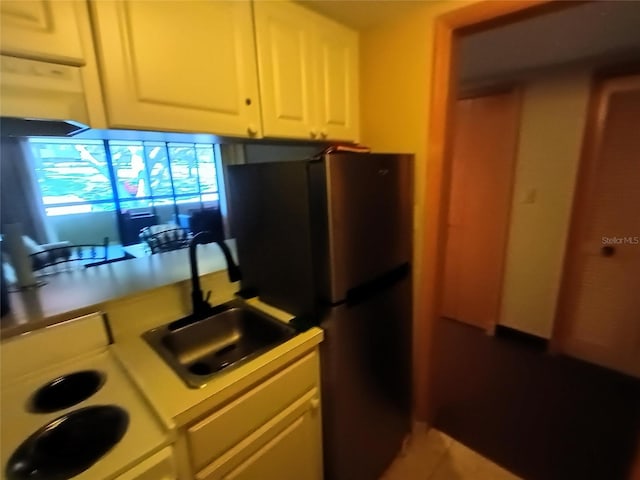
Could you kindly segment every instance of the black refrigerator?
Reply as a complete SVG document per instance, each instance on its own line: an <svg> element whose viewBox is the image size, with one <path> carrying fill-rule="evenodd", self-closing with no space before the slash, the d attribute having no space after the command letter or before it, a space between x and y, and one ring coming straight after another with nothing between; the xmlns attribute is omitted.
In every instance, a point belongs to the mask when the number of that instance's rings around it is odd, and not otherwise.
<svg viewBox="0 0 640 480"><path fill-rule="evenodd" d="M229 166L227 170L232 233L236 238L238 257L243 274L241 290L247 296L257 295L263 301L296 315L298 325L319 324L325 331L325 340L321 345L324 472L327 480L377 480L400 450L405 436L409 433L411 416L412 288L411 282L413 195L413 156L404 154L332 153L310 160Z"/></svg>

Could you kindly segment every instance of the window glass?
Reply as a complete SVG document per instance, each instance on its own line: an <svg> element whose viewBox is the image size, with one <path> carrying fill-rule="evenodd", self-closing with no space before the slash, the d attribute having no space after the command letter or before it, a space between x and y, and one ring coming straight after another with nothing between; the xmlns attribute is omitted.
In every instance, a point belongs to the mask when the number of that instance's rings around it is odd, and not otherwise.
<svg viewBox="0 0 640 480"><path fill-rule="evenodd" d="M149 178L149 184L150 194L156 197L161 196L166 198L154 200L154 204L169 204L173 203L173 191L171 175L166 146L162 143L152 143L148 142L144 144L144 152L147 160L146 165Z"/></svg>
<svg viewBox="0 0 640 480"><path fill-rule="evenodd" d="M215 161L214 150L212 145L196 145L196 153L198 161L198 168L200 183L200 188L202 196L202 201L209 201L218 200L218 188Z"/></svg>
<svg viewBox="0 0 640 480"><path fill-rule="evenodd" d="M172 205L191 203L208 205L219 200L214 145L205 144L128 141L73 140L40 137L29 139L35 170L35 177L41 189L43 202L47 215L64 215L97 211L114 211L119 201L121 211L150 211L155 208L165 210ZM108 148L105 152L105 142Z"/></svg>
<svg viewBox="0 0 640 480"><path fill-rule="evenodd" d="M48 139L31 139L29 142L33 159L35 175L42 194L42 199L47 216L96 211L114 211L113 198L106 156L102 142L98 141L73 142L68 140Z"/></svg>
<svg viewBox="0 0 640 480"><path fill-rule="evenodd" d="M190 197L199 199L198 165L195 152L195 148L193 144L182 144L170 143L168 147L174 189L176 196L187 194L191 194Z"/></svg>
<svg viewBox="0 0 640 480"><path fill-rule="evenodd" d="M150 197L150 192L149 183L147 175L142 142L117 142L109 141L109 147L118 190L118 195L122 202L128 199Z"/></svg>

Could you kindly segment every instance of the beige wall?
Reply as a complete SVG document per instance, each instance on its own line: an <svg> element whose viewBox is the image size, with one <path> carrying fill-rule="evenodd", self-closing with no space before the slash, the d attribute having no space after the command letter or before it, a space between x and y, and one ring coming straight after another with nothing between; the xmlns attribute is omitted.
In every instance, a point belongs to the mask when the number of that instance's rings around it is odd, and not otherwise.
<svg viewBox="0 0 640 480"><path fill-rule="evenodd" d="M108 237L111 243L118 243L119 241L115 211L107 211L103 212L96 212L72 214L47 217L47 222L49 226L56 234L59 241L68 241L75 245L84 244L101 244L104 237Z"/></svg>
<svg viewBox="0 0 640 480"><path fill-rule="evenodd" d="M547 338L551 336L560 281L576 176L581 147L589 93L590 73L585 69L565 72L554 72L528 81L525 86L517 164L502 299L500 324Z"/></svg>

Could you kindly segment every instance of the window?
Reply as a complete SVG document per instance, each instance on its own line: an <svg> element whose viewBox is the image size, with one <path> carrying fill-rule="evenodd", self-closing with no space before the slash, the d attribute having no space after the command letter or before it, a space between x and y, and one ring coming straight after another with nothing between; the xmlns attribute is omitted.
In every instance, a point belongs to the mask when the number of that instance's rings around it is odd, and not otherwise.
<svg viewBox="0 0 640 480"><path fill-rule="evenodd" d="M111 211L115 209L114 200L104 146L102 141L75 143L68 140L46 139L48 140L31 139L30 143L33 156L36 178L40 188L47 216L62 215L95 211Z"/></svg>
<svg viewBox="0 0 640 480"><path fill-rule="evenodd" d="M42 138L29 138L36 176L42 194L42 199L47 216L64 215L102 211L152 209L158 206L188 203L210 204L219 202L218 181L214 145L206 144L122 141L82 140Z"/></svg>

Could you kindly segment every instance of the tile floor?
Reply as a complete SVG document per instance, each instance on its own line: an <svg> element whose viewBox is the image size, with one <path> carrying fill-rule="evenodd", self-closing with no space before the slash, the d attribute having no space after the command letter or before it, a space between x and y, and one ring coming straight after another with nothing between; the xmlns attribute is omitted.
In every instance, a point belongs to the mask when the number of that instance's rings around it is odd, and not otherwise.
<svg viewBox="0 0 640 480"><path fill-rule="evenodd" d="M396 458L394 462L380 480L518 480L519 478L496 464L485 458L443 433L435 429L431 429L427 431L416 430L408 441L405 451Z"/></svg>

